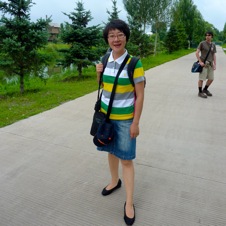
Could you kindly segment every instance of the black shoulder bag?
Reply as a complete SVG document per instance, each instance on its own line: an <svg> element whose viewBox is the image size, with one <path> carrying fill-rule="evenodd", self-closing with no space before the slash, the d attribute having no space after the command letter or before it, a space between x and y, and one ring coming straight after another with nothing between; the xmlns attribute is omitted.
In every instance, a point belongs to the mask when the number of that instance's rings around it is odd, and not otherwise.
<svg viewBox="0 0 226 226"><path fill-rule="evenodd" d="M114 127L109 118L110 116L111 111L115 93L118 80L118 78L125 65L129 58L129 57L128 53L120 67L116 76L111 94L108 108L106 116L104 113L100 112L101 95L100 94L100 86L102 78L100 78L98 92L98 96L97 101L95 107L95 112L93 118L93 122L91 128L90 134L94 136L93 141L95 145L99 147L104 146L108 144L113 140L114 136Z"/></svg>
<svg viewBox="0 0 226 226"><path fill-rule="evenodd" d="M100 112L101 106L101 101L102 91L100 95L101 84L102 82L103 71L100 76L99 83L97 98L97 99L94 109L95 111L93 117L92 126L91 124L90 134L93 136L95 136L97 132L99 126L105 118L107 116L102 112Z"/></svg>
<svg viewBox="0 0 226 226"><path fill-rule="evenodd" d="M203 68L199 63L199 61L197 61L193 63L191 71L193 73L201 73L203 69ZM204 65L208 57L212 47L212 42L209 49L209 50L204 60Z"/></svg>

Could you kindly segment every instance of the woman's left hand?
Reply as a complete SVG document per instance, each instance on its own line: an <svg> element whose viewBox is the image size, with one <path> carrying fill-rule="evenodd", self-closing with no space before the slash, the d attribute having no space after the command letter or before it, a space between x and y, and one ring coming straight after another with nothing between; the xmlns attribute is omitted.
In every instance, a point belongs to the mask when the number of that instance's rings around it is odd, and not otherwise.
<svg viewBox="0 0 226 226"><path fill-rule="evenodd" d="M131 125L130 130L130 137L132 138L136 138L139 134L139 125L133 122Z"/></svg>

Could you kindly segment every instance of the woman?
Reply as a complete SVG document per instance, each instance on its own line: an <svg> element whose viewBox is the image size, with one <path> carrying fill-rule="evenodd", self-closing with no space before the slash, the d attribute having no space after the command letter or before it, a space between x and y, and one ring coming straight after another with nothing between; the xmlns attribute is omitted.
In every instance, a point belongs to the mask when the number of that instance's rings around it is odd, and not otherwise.
<svg viewBox="0 0 226 226"><path fill-rule="evenodd" d="M140 60L135 67L133 78L134 80L134 87L130 81L126 69L131 58L129 58L126 65L121 73L119 77L110 117L111 121L114 125L115 131L115 137L113 142L103 147L96 148L101 151L107 151L110 171L111 175L111 182L102 190L102 195L106 196L109 195L116 190L121 187L121 181L119 178L118 170L119 166L119 160L121 162L124 182L126 191L126 201L124 205L124 220L127 225L132 225L135 220L135 209L133 201L134 187L134 169L133 160L136 156L136 138L139 134L139 123L143 105L144 95L144 71ZM103 91L101 99L101 111L105 113L107 112L111 91L114 83L114 79L120 66L128 53L125 47L129 39L130 33L128 25L123 20L114 20L107 24L103 32L103 36L106 42L112 50L105 69L103 73ZM103 64L97 64L96 67L97 77L99 82L100 75L103 70Z"/></svg>

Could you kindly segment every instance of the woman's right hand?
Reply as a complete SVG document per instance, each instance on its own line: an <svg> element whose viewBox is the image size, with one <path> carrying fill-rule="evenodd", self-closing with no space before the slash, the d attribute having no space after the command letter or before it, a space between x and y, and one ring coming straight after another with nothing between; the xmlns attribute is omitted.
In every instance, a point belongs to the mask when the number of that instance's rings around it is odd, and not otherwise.
<svg viewBox="0 0 226 226"><path fill-rule="evenodd" d="M103 70L103 64L101 63L97 64L96 65L96 71L99 76L100 74Z"/></svg>
<svg viewBox="0 0 226 226"><path fill-rule="evenodd" d="M99 84L101 72L103 71L103 64L101 63L97 64L96 65L96 69L97 77L97 81Z"/></svg>

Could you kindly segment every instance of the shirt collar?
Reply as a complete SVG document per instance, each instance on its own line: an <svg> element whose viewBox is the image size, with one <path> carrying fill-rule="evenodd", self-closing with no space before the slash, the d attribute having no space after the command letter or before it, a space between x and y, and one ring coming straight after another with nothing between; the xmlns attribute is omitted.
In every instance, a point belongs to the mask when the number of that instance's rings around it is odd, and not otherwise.
<svg viewBox="0 0 226 226"><path fill-rule="evenodd" d="M111 53L109 57L109 62L113 62L114 61L118 63L118 64L122 64L122 63L127 55L128 53L127 49L124 54L119 57L118 59L114 60L113 56L113 52L111 50Z"/></svg>

